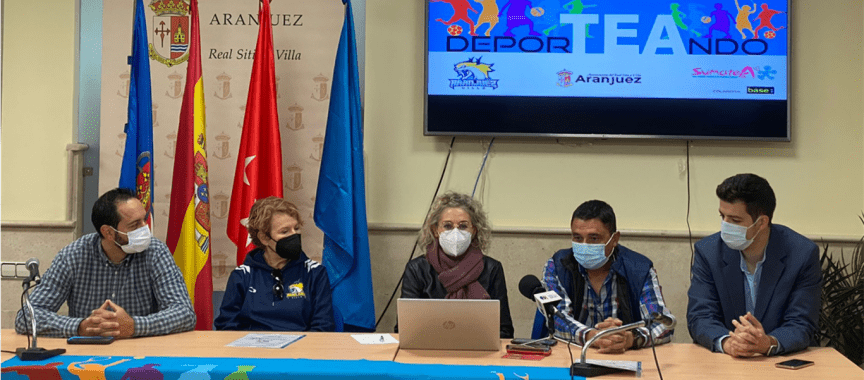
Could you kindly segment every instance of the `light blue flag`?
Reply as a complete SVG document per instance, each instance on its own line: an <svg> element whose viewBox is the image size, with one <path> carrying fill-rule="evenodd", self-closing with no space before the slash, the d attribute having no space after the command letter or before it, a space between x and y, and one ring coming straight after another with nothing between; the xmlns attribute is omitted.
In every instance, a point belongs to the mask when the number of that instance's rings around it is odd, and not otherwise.
<svg viewBox="0 0 864 380"><path fill-rule="evenodd" d="M314 212L314 222L324 233L323 261L327 270L333 293L333 306L337 316L337 330L339 326L339 314L344 322L344 331L375 331L375 317L365 199L362 122L355 36L350 1L346 7L344 23L336 56L329 109Z"/></svg>
<svg viewBox="0 0 864 380"><path fill-rule="evenodd" d="M132 55L128 57L128 62L131 66L130 71L130 77L128 111L128 121L125 127L126 139L119 184L119 188L126 188L134 191L143 204L148 214L147 223L152 225L153 163L153 134L151 80L147 42L147 29L142 0L137 0L134 21Z"/></svg>

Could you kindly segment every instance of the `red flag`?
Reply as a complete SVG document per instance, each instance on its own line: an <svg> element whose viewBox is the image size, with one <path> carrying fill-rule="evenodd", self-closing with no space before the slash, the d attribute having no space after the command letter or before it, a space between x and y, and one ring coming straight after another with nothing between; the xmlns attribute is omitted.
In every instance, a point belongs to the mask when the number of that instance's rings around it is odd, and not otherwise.
<svg viewBox="0 0 864 380"><path fill-rule="evenodd" d="M270 20L270 11L269 0L263 0L259 15L259 31L246 106L243 129L235 174L228 219L227 234L237 247L237 264L241 265L249 251L254 248L248 235L245 223L252 205L256 200L272 196L282 197L281 143L276 100L275 75L271 23L262 20Z"/></svg>
<svg viewBox="0 0 864 380"><path fill-rule="evenodd" d="M175 261L183 274L186 284L197 317L196 330L212 330L213 313L212 298L212 276L210 252L210 226L208 170L206 155L206 124L200 49L200 38L197 0L191 0L191 28L187 36L190 40L186 82L181 109L177 137L167 238L167 245L174 254Z"/></svg>

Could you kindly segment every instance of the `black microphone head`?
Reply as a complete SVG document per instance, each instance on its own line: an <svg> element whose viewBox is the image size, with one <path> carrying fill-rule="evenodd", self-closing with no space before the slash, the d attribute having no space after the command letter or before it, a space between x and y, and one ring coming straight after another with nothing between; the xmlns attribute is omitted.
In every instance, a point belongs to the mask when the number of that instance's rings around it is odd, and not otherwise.
<svg viewBox="0 0 864 380"><path fill-rule="evenodd" d="M522 295L531 300L534 301L534 294L545 291L540 280L536 276L532 275L526 275L520 280L519 285L519 290Z"/></svg>

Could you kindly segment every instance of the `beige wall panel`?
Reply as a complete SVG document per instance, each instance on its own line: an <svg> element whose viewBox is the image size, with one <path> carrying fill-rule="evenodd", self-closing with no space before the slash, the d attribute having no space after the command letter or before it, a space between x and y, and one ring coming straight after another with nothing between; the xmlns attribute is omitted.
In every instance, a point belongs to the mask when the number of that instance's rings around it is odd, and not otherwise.
<svg viewBox="0 0 864 380"><path fill-rule="evenodd" d="M74 239L72 229L56 228L51 229L34 227L20 228L12 228L3 226L1 231L2 237L0 248L3 252L2 261L7 262L23 262L31 258L37 258L40 262L40 273L44 273L49 267L57 253ZM0 291L0 329L14 328L14 319L17 312L20 308L21 283L17 281L6 280L1 282L2 291ZM66 313L67 309L65 305L61 309L61 313Z"/></svg>
<svg viewBox="0 0 864 380"><path fill-rule="evenodd" d="M74 50L75 32L74 1L44 1L4 0L2 5L4 9L2 24L2 72L2 108L0 138L4 144L2 151L2 182L3 208L0 217L4 221L59 221L66 218L66 144L73 142L75 136L73 107L74 85Z"/></svg>

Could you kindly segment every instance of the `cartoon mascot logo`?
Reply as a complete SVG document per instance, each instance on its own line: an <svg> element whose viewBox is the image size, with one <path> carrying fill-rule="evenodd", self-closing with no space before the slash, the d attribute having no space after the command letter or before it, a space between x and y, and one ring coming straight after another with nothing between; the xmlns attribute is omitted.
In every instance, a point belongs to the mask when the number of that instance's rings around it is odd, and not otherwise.
<svg viewBox="0 0 864 380"><path fill-rule="evenodd" d="M465 89L483 89L487 88L496 89L498 86L498 79L494 79L490 78L490 73L495 71L492 67L494 64L485 63L481 62L482 57L478 58L471 58L466 61L460 62L454 65L454 70L458 75L458 79L450 79L450 87L454 89L456 88Z"/></svg>

